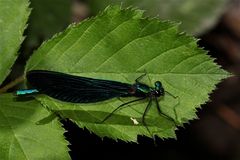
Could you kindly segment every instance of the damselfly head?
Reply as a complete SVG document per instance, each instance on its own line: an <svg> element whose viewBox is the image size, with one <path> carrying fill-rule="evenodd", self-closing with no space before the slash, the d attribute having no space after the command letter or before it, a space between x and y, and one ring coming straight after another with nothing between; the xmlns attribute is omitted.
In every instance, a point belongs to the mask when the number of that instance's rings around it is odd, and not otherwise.
<svg viewBox="0 0 240 160"><path fill-rule="evenodd" d="M156 81L155 84L155 92L156 96L163 96L164 94L164 89L161 82L160 81Z"/></svg>

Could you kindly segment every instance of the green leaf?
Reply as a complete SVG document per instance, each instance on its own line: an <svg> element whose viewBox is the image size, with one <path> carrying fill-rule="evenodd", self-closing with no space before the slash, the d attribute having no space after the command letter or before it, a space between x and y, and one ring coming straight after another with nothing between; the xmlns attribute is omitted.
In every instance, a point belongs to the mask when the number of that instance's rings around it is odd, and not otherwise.
<svg viewBox="0 0 240 160"><path fill-rule="evenodd" d="M95 14L107 6L111 4L121 4L125 6L129 6L130 5L139 7L145 10L148 15L154 16L158 16L163 19L178 21L182 22L182 25L180 26L181 30L186 31L189 33L200 34L214 26L221 15L224 11L226 7L228 0L205 0L204 2L201 0L100 0L102 1L96 0L88 0L89 5L91 9Z"/></svg>
<svg viewBox="0 0 240 160"><path fill-rule="evenodd" d="M32 100L20 101L19 102L10 94L4 94L0 96L0 127L1 125L0 134L0 157L5 160L12 159L26 160L33 159L46 159L51 160L60 159L58 160L70 159L67 146L68 144L64 139L63 132L64 134L64 130L61 126L60 122L56 118L44 124L36 124L41 120L49 115L49 112L45 108L40 105L40 103L33 99Z"/></svg>
<svg viewBox="0 0 240 160"><path fill-rule="evenodd" d="M39 44L41 40L44 40L49 38L54 34L63 30L69 23L71 18L70 15L70 1L62 0L31 0L31 8L33 8L33 10L29 20L28 34L27 37L26 42L28 46L34 47Z"/></svg>
<svg viewBox="0 0 240 160"><path fill-rule="evenodd" d="M11 69L11 67L14 63L18 55L18 50L24 38L22 35L24 30L26 26L27 19L30 13L30 9L28 7L29 3L28 0L10 0L12 1L4 0L0 0L0 53L0 85L9 73Z"/></svg>
<svg viewBox="0 0 240 160"><path fill-rule="evenodd" d="M117 6L107 8L104 12L95 17L76 25L72 25L66 30L42 45L28 61L26 71L38 69L58 71L70 74L109 80L113 80L130 83L134 83L135 79L147 71L147 77L142 80L152 87L154 82L160 80L167 91L180 98L175 99L167 94L158 100L161 106L162 112L170 116L178 122L183 123L191 119L196 118L196 108L208 100L209 94L220 80L229 76L227 72L221 69L213 62L214 60L207 55L205 51L198 47L194 38L178 32L178 25L167 21L160 21L157 19L143 18L143 11L130 8L126 9L121 9ZM72 120L81 127L85 127L102 137L106 136L116 139L121 139L127 141L137 141L137 135L142 135L151 136L141 122L142 116L148 101L144 101L120 110L103 124L99 123L119 105L132 99L130 98L113 99L99 103L85 104L73 104L51 99L46 96L38 96L38 99L47 107ZM176 127L172 121L158 114L156 107L154 103L146 117L146 122L151 132L163 138L175 137L174 131ZM132 122L135 118L140 124L136 125Z"/></svg>

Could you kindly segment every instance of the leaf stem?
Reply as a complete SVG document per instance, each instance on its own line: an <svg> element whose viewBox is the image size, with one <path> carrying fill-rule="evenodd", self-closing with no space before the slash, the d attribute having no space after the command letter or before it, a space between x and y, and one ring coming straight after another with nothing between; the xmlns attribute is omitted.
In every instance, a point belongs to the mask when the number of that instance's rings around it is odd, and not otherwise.
<svg viewBox="0 0 240 160"><path fill-rule="evenodd" d="M4 87L0 88L0 94L3 93L4 93L9 89L13 87L19 83L23 81L24 81L24 75L21 76L12 81L6 85Z"/></svg>

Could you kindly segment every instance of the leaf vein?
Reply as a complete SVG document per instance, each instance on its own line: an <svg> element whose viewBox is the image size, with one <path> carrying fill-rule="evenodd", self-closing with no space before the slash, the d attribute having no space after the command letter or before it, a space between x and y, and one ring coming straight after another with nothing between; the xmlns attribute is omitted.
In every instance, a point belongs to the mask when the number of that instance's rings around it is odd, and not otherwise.
<svg viewBox="0 0 240 160"><path fill-rule="evenodd" d="M192 55L181 61L172 68L169 72L173 72L174 70L174 69L183 64L188 60L192 58L195 58L197 56L201 56L203 55L199 53L197 54Z"/></svg>
<svg viewBox="0 0 240 160"><path fill-rule="evenodd" d="M48 56L51 52L52 51L56 48L54 47L57 47L59 43L60 43L74 30L70 30L67 34L63 35L65 36L63 37L62 38L59 42L54 44L52 48L44 55L46 56L40 56L42 57L37 60L39 61L35 63L31 68L31 69L28 70L31 70L32 69L38 65L42 60ZM45 45L41 46L42 47ZM45 44L47 44L46 42Z"/></svg>
<svg viewBox="0 0 240 160"><path fill-rule="evenodd" d="M170 49L164 51L156 56L152 58L146 62L140 67L135 70L137 71L141 70L141 68L142 68L150 63L155 60L155 59L160 57L172 51L180 48L183 47L188 44L192 42L187 42L189 43L178 45L180 46L176 46L172 48L168 48Z"/></svg>
<svg viewBox="0 0 240 160"><path fill-rule="evenodd" d="M74 70L75 66L79 64L82 59L87 55L89 54L87 53L89 53L96 48L97 45L103 41L105 37L106 37L116 30L117 29L122 25L125 24L125 23L131 21L129 20L125 21L124 21L119 24L114 28L108 32L105 36L100 39L99 40L96 44L93 45L90 50L81 57L77 63L75 63L71 70ZM111 20L112 22L112 19Z"/></svg>
<svg viewBox="0 0 240 160"><path fill-rule="evenodd" d="M114 56L119 53L122 49L126 47L137 40L152 36L160 33L173 28L175 27L171 27L163 30L161 30L156 32L142 37L138 37L138 38L132 40L124 45L116 51L115 52L114 54L113 54L109 57L100 65L96 68L96 71L99 71L102 66L113 58L113 56Z"/></svg>
<svg viewBox="0 0 240 160"><path fill-rule="evenodd" d="M212 59L209 59L209 60L202 62L198 64L193 67L192 68L192 69L188 71L190 73L196 68L201 66L206 63L210 61L212 61Z"/></svg>
<svg viewBox="0 0 240 160"><path fill-rule="evenodd" d="M11 131L13 135L16 140L17 141L18 141L18 144L21 146L17 138L14 132L14 130L11 125L10 120L9 122L8 116L5 115L3 111L2 113L1 109L0 111L2 114L2 115L6 120L9 125L9 128L11 128ZM11 143L10 144L8 152L8 156L10 160L10 146L13 146L13 142ZM27 156L25 152L23 151L21 147L20 148L22 151L25 157L27 158Z"/></svg>

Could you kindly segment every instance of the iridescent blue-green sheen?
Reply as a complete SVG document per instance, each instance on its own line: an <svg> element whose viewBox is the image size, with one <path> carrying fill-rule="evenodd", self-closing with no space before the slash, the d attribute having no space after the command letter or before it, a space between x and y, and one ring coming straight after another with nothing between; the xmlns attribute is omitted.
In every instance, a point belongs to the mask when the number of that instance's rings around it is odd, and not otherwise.
<svg viewBox="0 0 240 160"><path fill-rule="evenodd" d="M16 91L16 95L21 96L19 95L24 95L36 93L40 92L36 89L24 89L22 90L18 90Z"/></svg>

